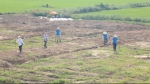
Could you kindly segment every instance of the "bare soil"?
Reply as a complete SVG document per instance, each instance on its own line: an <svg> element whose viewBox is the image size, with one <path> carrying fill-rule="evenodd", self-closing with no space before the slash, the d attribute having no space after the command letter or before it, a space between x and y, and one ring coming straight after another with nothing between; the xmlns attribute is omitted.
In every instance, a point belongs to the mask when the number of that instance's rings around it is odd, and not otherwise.
<svg viewBox="0 0 150 84"><path fill-rule="evenodd" d="M0 54L0 67L3 68L9 68L13 67L14 64L21 64L29 61L38 59L39 58L44 58L52 56L55 56L63 54L67 54L84 50L90 50L95 49L99 47L105 47L103 46L102 33L103 31L107 31L109 35L109 41L107 46L111 46L110 43L111 39L115 33L116 34L117 34L119 38L121 45L131 46L135 46L150 47L150 36L149 31L150 33L150 28L147 26L140 24L132 24L120 22L97 21L87 20L83 20L63 21L49 21L49 19L48 18L40 19L40 17L34 17L30 15L1 15L0 18L0 26L1 30L3 28L7 30L4 32L0 32L0 40L8 40L15 39L19 34L25 40L26 38L30 38L36 36L40 36L42 37L45 30L48 34L50 39L55 37L55 31L57 27L61 27L60 28L62 32L62 43L51 45L53 46L48 46L47 50L43 48L43 44L41 42L41 47L25 48L23 46L23 52L22 54L18 54L17 50L13 50L2 52ZM28 54L34 52L34 56L28 56ZM94 55L96 59L97 57L97 51L92 51L96 53ZM16 32L11 32L11 31L15 31ZM22 32L20 33L17 32Z"/></svg>

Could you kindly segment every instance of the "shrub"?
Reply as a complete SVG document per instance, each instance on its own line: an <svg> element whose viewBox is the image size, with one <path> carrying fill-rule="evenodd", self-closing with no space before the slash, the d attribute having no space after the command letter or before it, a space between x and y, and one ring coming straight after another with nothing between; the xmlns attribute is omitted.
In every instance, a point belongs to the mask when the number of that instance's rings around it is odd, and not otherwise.
<svg viewBox="0 0 150 84"><path fill-rule="evenodd" d="M123 18L118 15L112 15L114 16L110 16L110 20L123 20L121 19Z"/></svg>
<svg viewBox="0 0 150 84"><path fill-rule="evenodd" d="M141 18L134 18L133 21L137 22L141 22L142 21Z"/></svg>
<svg viewBox="0 0 150 84"><path fill-rule="evenodd" d="M32 15L37 16L48 16L49 14L49 12L41 11L36 11L32 12Z"/></svg>
<svg viewBox="0 0 150 84"><path fill-rule="evenodd" d="M145 7L150 6L150 3L146 2L148 3L130 3L129 6L133 8L138 7Z"/></svg>
<svg viewBox="0 0 150 84"><path fill-rule="evenodd" d="M125 17L124 20L127 21L132 21L131 17Z"/></svg>
<svg viewBox="0 0 150 84"><path fill-rule="evenodd" d="M0 15L4 15L1 13L0 11Z"/></svg>

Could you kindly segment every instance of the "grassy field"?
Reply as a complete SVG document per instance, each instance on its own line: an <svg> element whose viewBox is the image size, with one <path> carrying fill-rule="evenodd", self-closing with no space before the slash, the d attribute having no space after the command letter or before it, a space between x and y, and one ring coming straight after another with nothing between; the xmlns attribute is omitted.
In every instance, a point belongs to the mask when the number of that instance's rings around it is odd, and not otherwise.
<svg viewBox="0 0 150 84"><path fill-rule="evenodd" d="M29 19L26 21L19 17L17 20L21 19L20 24L24 26L22 30L25 31L9 30L2 28L0 30L0 36L4 36L13 37L8 40L0 40L0 52L1 56L0 63L0 84L3 83L53 83L57 84L70 83L150 83L150 62L149 57L150 55L149 44L147 44L149 41L149 28L143 25L127 26L132 24L118 23L120 22L114 23L109 22L104 24L104 21L95 23L96 22L90 23L83 20L74 23L67 22L61 23L57 22L51 23L49 21L45 23L46 19L40 22L41 18L36 21L32 21L33 18ZM77 1L69 0L8 0L0 0L0 12L2 13L15 12L22 13L26 11L35 10L45 10L52 11L50 10L72 9L80 7L93 6L100 3L108 4L121 5L125 5L129 3L143 2L147 2L150 0L92 0L75 0ZM33 36L24 38L25 44L23 47L23 53L19 54L15 51L19 49L15 42L17 37L12 35L18 35L29 34L29 29L31 29L31 31L36 30L36 32L31 32L35 34L40 31L42 34L43 30L47 30L49 33L54 30L51 25L57 26L61 27L62 31L62 43L55 43L55 39L53 35L49 35L51 40L48 43L48 48L46 49L43 48L43 40L42 35ZM106 10L98 12L85 13L73 15L78 17L89 15L97 16L98 15L103 15L108 16L117 15L121 17L129 17L134 18L138 17L143 18L150 19L149 16L150 12L149 11L150 7L145 7L141 8L131 8L116 10ZM110 30L108 29L114 30L109 32L113 36L116 32L119 37L120 42L124 42L124 39L129 39L125 43L129 40L134 42L129 45L122 44L117 46L117 53L114 53L109 41L107 46L101 46L102 42L101 41L101 34L105 29ZM8 24L7 19L1 22L2 26L8 25L11 28ZM135 57L139 57L148 56L144 59L139 59ZM12 19L15 21L10 21L10 23L14 24L16 19ZM137 43L141 41L143 42L143 48L141 43ZM33 24L28 24L29 20ZM44 7L48 4L49 8ZM144 37L142 40L140 36ZM26 24L22 24L23 21ZM25 25L30 25L26 27ZM30 28L26 28L27 27L32 27ZM133 37L136 36L137 38ZM131 37L132 38L126 38Z"/></svg>
<svg viewBox="0 0 150 84"><path fill-rule="evenodd" d="M121 0L123 1L119 0L94 0L95 1L91 0L75 0L77 1L71 0L37 0L39 1L35 0L24 0L26 1L22 0L1 0L0 3L0 11L1 13L12 12L21 12L33 10L49 10L47 11L56 10L67 9L80 7L93 6L97 4L98 4L102 3L107 4L122 5L130 3L143 2L147 2L150 0ZM44 7L42 6L46 6L48 3L49 7L49 8Z"/></svg>
<svg viewBox="0 0 150 84"><path fill-rule="evenodd" d="M74 14L73 17L75 16L82 17L82 16L91 15L95 16L100 15L109 16L116 15L122 17L129 17L134 18L138 17L139 18L143 18L150 19L149 14L150 16L149 8L150 10L150 7L144 7L140 8L130 8L126 9L114 10L106 10L98 12L85 13L79 14Z"/></svg>
<svg viewBox="0 0 150 84"><path fill-rule="evenodd" d="M150 74L149 67L149 61L137 59L132 56L133 55L141 55L145 54L145 52L140 50L134 51L136 50L129 49L128 47L122 46L121 51L116 55L115 56L111 50L111 47L99 48L98 49L81 51L74 53L66 54L59 56L54 56L47 58L37 59L37 60L26 63L19 65L15 65L14 68L10 69L2 69L0 72L1 78L0 76L0 81L7 80L8 82L11 81L30 80L34 82L39 81L47 80L47 83L111 83L142 83L149 83L150 81L149 77L150 77L149 72ZM91 51L97 51L99 56L101 56L101 58L99 59L95 59L94 57L94 53ZM104 50L108 50L105 53ZM147 54L150 54L148 51ZM109 57L106 56L109 55Z"/></svg>

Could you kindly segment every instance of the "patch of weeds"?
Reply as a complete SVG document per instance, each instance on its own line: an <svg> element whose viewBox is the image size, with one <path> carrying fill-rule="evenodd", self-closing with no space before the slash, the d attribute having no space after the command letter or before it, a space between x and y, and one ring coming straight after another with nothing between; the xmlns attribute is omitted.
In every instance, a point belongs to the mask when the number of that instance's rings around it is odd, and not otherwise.
<svg viewBox="0 0 150 84"><path fill-rule="evenodd" d="M34 70L30 70L26 72L33 74L34 74L38 73Z"/></svg>
<svg viewBox="0 0 150 84"><path fill-rule="evenodd" d="M84 77L83 79L83 77L81 78L74 79L77 81L85 81L89 78Z"/></svg>
<svg viewBox="0 0 150 84"><path fill-rule="evenodd" d="M13 77L11 78L20 79L24 77L24 74L22 73L17 73L13 75L10 75Z"/></svg>
<svg viewBox="0 0 150 84"><path fill-rule="evenodd" d="M68 71L61 71L61 73L59 73L63 76L70 75L74 74L72 72Z"/></svg>
<svg viewBox="0 0 150 84"><path fill-rule="evenodd" d="M53 74L55 75L51 74L46 76L49 76L47 77L56 78L60 78L59 75Z"/></svg>
<svg viewBox="0 0 150 84"><path fill-rule="evenodd" d="M85 64L81 61L79 61L75 64L80 65L82 65Z"/></svg>
<svg viewBox="0 0 150 84"><path fill-rule="evenodd" d="M28 69L33 68L32 64L26 64L24 63L20 65L16 65L17 67L22 68Z"/></svg>
<svg viewBox="0 0 150 84"><path fill-rule="evenodd" d="M12 72L8 71L3 71L2 73L1 71L1 76L9 76L13 74Z"/></svg>
<svg viewBox="0 0 150 84"><path fill-rule="evenodd" d="M131 47L123 46L121 48L121 52L131 55L140 55L149 54L148 50L147 52L148 49L141 48L137 47L139 48L135 47Z"/></svg>
<svg viewBox="0 0 150 84"><path fill-rule="evenodd" d="M140 50L136 50L136 55L139 55L150 54L149 50L147 49L138 49Z"/></svg>
<svg viewBox="0 0 150 84"><path fill-rule="evenodd" d="M100 66L99 67L91 68L93 69L91 71L95 72L99 72L99 71L103 72L107 69L106 68L105 66Z"/></svg>
<svg viewBox="0 0 150 84"><path fill-rule="evenodd" d="M44 45L43 38L39 36L37 36L33 37L24 39L25 44L26 46L24 47L36 47L43 46ZM50 45L54 44L54 42L48 41L47 46L52 46Z"/></svg>
<svg viewBox="0 0 150 84"><path fill-rule="evenodd" d="M6 32L8 30L5 28L0 28L0 32Z"/></svg>
<svg viewBox="0 0 150 84"><path fill-rule="evenodd" d="M28 46L32 47L36 46L37 47L43 45L43 43L42 45L43 41L42 37L41 37L35 36L37 37L33 37L24 39L24 40L26 47L30 47Z"/></svg>
<svg viewBox="0 0 150 84"><path fill-rule="evenodd" d="M53 81L55 82L51 82L48 84L65 84L65 80L59 79L57 80Z"/></svg>
<svg viewBox="0 0 150 84"><path fill-rule="evenodd" d="M8 51L13 49L17 49L18 47L18 46L15 41L16 40L2 40L4 41L0 41L0 47L1 45L0 50L1 51Z"/></svg>
<svg viewBox="0 0 150 84"><path fill-rule="evenodd" d="M44 62L51 63L55 61L53 58L40 58L42 59L37 59L38 62Z"/></svg>
<svg viewBox="0 0 150 84"><path fill-rule="evenodd" d="M65 65L67 64L59 64L55 67L59 69L65 68L69 67Z"/></svg>
<svg viewBox="0 0 150 84"><path fill-rule="evenodd" d="M6 78L0 77L0 84L10 84L14 83L14 81L10 79Z"/></svg>
<svg viewBox="0 0 150 84"><path fill-rule="evenodd" d="M102 78L106 78L106 75L104 74L99 74L99 76L97 77Z"/></svg>
<svg viewBox="0 0 150 84"><path fill-rule="evenodd" d="M80 71L91 71L91 68L89 67L82 66L81 68L80 66Z"/></svg>
<svg viewBox="0 0 150 84"><path fill-rule="evenodd" d="M43 71L53 71L53 68L49 66L42 66L44 67L39 67L38 70Z"/></svg>
<svg viewBox="0 0 150 84"><path fill-rule="evenodd" d="M146 63L146 62L141 60L137 60L137 62L136 60L134 64L139 65L145 65Z"/></svg>
<svg viewBox="0 0 150 84"><path fill-rule="evenodd" d="M86 52L87 57L88 56L92 56L92 52L88 52L90 51Z"/></svg>
<svg viewBox="0 0 150 84"><path fill-rule="evenodd" d="M119 82L126 84L130 82L130 78L125 78Z"/></svg>
<svg viewBox="0 0 150 84"><path fill-rule="evenodd" d="M32 81L38 81L42 80L42 77L34 76L30 78Z"/></svg>
<svg viewBox="0 0 150 84"><path fill-rule="evenodd" d="M127 54L134 54L134 51L125 46L121 46L119 49L119 46L117 50L121 50L119 51Z"/></svg>
<svg viewBox="0 0 150 84"><path fill-rule="evenodd" d="M9 30L5 28L0 28L0 32L4 34L10 34L8 35L17 34L23 34L25 33L21 31L17 31L10 29L12 30Z"/></svg>
<svg viewBox="0 0 150 84"><path fill-rule="evenodd" d="M87 57L92 56L92 52L90 51L85 50L77 54L80 55L83 57Z"/></svg>
<svg viewBox="0 0 150 84"><path fill-rule="evenodd" d="M94 34L92 33L88 33L88 35L90 38L93 37Z"/></svg>

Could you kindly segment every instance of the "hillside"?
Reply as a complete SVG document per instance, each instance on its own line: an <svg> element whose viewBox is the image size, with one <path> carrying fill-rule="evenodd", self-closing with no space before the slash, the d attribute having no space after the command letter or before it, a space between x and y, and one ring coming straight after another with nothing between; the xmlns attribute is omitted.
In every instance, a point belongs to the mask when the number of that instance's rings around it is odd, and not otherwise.
<svg viewBox="0 0 150 84"><path fill-rule="evenodd" d="M150 33L149 35L150 29L148 25L150 24L149 12L150 4L150 0L0 0L0 84L21 83L40 83L59 84L82 83L150 83L150 65L149 67L150 61ZM16 40L18 36L22 37L25 43L23 46L23 51L20 55ZM117 46L117 52L114 53L112 43L111 45L112 37L116 34L120 40ZM56 43L55 30L59 27L61 31L61 43ZM108 42L105 46L103 43L102 32L107 31L109 37ZM47 32L49 39L47 44L47 48L44 48L43 36L44 32ZM59 19L59 21L51 21L55 19ZM50 14L51 11L55 12L55 14ZM62 21L60 18L65 20ZM69 18L72 20L67 20Z"/></svg>
<svg viewBox="0 0 150 84"><path fill-rule="evenodd" d="M149 83L149 79L150 75L148 75L150 70L149 63L150 63L149 58L149 53L150 55L149 48L150 48L149 43L149 34L150 30L148 26L137 24L131 24L118 22L96 21L81 20L67 21L50 21L46 18L41 20L39 17L34 17L30 15L1 15L0 18L0 31L1 31L0 35L1 39L0 44L1 45L0 50L0 69L1 67L0 74L0 83L13 83L11 82L20 83ZM114 34L117 34L121 43L117 46L117 54L113 53L112 46L110 43L111 39ZM24 39L25 43L23 47L23 53L21 54L17 53L18 48L15 41L18 35L20 35ZM60 27L62 34L62 42L57 44L55 42L54 34L57 27ZM46 49L43 48L43 40L42 36L45 31L48 33L50 40L48 43L48 48ZM103 31L108 31L110 39L106 46L103 45L102 34Z"/></svg>

